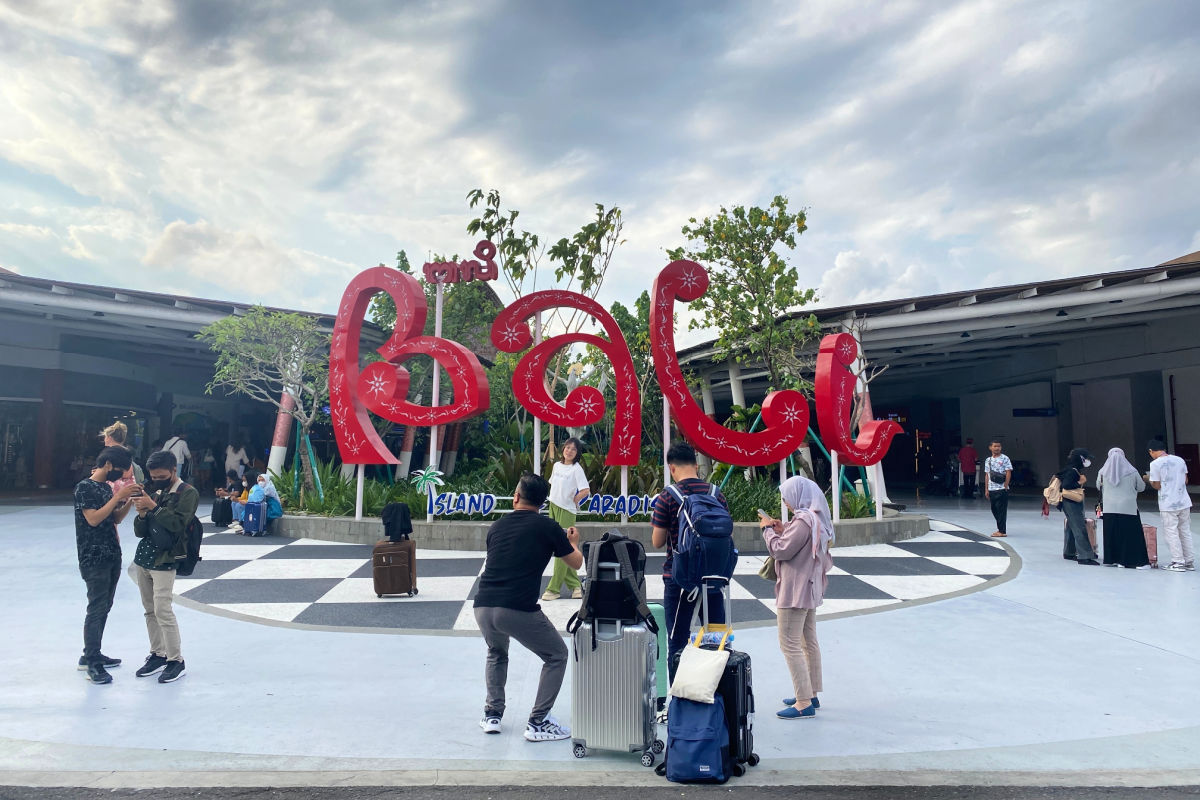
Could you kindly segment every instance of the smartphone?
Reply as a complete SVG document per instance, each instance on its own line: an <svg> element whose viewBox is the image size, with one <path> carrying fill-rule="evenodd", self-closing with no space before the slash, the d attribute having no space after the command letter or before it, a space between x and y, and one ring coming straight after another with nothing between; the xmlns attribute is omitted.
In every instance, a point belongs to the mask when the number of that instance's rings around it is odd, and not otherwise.
<svg viewBox="0 0 1200 800"><path fill-rule="evenodd" d="M760 508L757 510L757 514L763 519L770 520L771 516L764 510Z"/></svg>

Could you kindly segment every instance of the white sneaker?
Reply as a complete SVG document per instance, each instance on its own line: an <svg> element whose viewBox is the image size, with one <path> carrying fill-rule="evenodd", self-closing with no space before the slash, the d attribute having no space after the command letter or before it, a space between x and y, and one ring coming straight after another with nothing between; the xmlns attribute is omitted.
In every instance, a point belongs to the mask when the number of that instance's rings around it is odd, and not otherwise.
<svg viewBox="0 0 1200 800"><path fill-rule="evenodd" d="M560 592L553 592L549 590L546 590L541 597L541 601L545 602L554 601L560 599Z"/></svg>
<svg viewBox="0 0 1200 800"><path fill-rule="evenodd" d="M532 742L550 741L568 739L571 735L569 728L561 725L549 714L540 724L535 725L528 721L524 734L525 739Z"/></svg>
<svg viewBox="0 0 1200 800"><path fill-rule="evenodd" d="M1187 571L1195 571L1195 567L1194 562L1187 562L1183 565Z"/></svg>
<svg viewBox="0 0 1200 800"><path fill-rule="evenodd" d="M1154 565L1147 564L1139 566L1134 569L1141 570L1148 570L1155 569Z"/></svg>
<svg viewBox="0 0 1200 800"><path fill-rule="evenodd" d="M1173 563L1166 567L1166 571L1179 572L1184 572L1188 571L1186 566L1181 563Z"/></svg>
<svg viewBox="0 0 1200 800"><path fill-rule="evenodd" d="M479 725L485 734L497 734L501 733L501 719L497 717L485 717L480 720Z"/></svg>

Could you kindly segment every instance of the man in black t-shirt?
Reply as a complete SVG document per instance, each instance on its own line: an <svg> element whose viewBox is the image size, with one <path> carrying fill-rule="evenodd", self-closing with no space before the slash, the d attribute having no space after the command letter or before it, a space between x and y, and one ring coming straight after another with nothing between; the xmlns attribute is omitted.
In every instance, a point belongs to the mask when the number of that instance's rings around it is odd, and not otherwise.
<svg viewBox="0 0 1200 800"><path fill-rule="evenodd" d="M652 524L652 546L667 549L663 570L664 599L663 606L667 626L669 678L673 681L675 672L673 656L687 645L691 624L699 597L689 600L682 588L672 580L673 553L678 543L678 519L681 503L670 490L665 489L653 503ZM687 443L674 443L668 451L667 458L669 471L674 485L684 497L713 492L713 485L699 478L696 451ZM711 622L722 623L726 621L723 599L719 591L709 591L708 602ZM718 489L715 497L728 511L728 502Z"/></svg>
<svg viewBox="0 0 1200 800"><path fill-rule="evenodd" d="M87 589L87 607L84 625L84 649L78 665L80 670L86 670L88 679L97 684L111 683L112 678L106 669L120 665L121 660L102 655L101 644L108 614L112 606L122 562L122 555L116 528L129 511L129 498L143 489L137 484L125 485L115 495L107 482L117 480L132 466L131 454L122 446L105 447L97 457L94 469L89 476L77 484L74 491L74 505L78 566Z"/></svg>
<svg viewBox="0 0 1200 800"><path fill-rule="evenodd" d="M573 526L565 532L555 521L538 513L549 494L549 483L540 476L526 473L522 478L513 497L513 512L492 524L487 537L487 559L474 602L474 615L488 648L486 671L487 698L480 726L487 734L499 734L504 711L509 644L513 638L543 660L538 692L523 736L530 741L548 741L568 738L571 732L549 715L559 692L567 668L568 651L562 637L538 606L542 575L551 557L561 557L570 568L578 570L584 562L578 547L578 532Z"/></svg>

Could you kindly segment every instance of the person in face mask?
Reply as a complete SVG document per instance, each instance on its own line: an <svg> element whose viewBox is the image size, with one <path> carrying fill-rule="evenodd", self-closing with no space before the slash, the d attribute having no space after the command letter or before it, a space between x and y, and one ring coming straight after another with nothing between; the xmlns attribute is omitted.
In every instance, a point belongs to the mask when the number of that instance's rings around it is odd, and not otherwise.
<svg viewBox="0 0 1200 800"><path fill-rule="evenodd" d="M1064 493L1060 507L1066 517L1066 526L1064 532L1064 559L1075 560L1081 565L1099 565L1087 534L1083 501L1070 500ZM1058 474L1063 491L1082 490L1087 482L1087 477L1082 471L1091 466L1091 454L1085 448L1076 448L1070 452L1066 466Z"/></svg>
<svg viewBox="0 0 1200 800"><path fill-rule="evenodd" d="M234 485L227 495L230 499L233 519L227 531L231 532L242 533L246 504L249 500L249 494L253 473L248 472L242 477L234 481Z"/></svg>
<svg viewBox="0 0 1200 800"><path fill-rule="evenodd" d="M123 520L130 507L127 501L142 489L135 484L126 485L114 493L107 482L119 480L132 463L130 453L122 447L106 447L100 452L90 475L76 485L74 492L74 507L77 551L79 570L87 588L87 608L84 625L84 648L78 664L79 670L86 670L88 679L97 684L111 683L112 678L107 669L120 665L121 659L106 657L101 651L101 641L118 582L122 557L116 526Z"/></svg>
<svg viewBox="0 0 1200 800"><path fill-rule="evenodd" d="M130 571L139 588L144 610L151 651L144 665L136 671L136 677L146 677L160 672L158 683L172 683L184 674L185 663L182 657L179 628L173 609L173 596L176 560L186 553L186 530L196 512L199 502L198 490L179 479L176 456L169 451L157 451L147 459L147 469L150 478L145 487L146 494L134 499L138 514L134 522L134 533L140 540ZM154 542L153 529L159 529L172 535L173 545L164 549Z"/></svg>

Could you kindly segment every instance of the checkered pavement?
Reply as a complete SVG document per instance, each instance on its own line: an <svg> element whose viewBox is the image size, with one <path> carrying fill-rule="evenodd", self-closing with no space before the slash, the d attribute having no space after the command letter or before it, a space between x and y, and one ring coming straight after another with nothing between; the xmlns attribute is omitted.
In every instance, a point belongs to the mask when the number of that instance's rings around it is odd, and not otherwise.
<svg viewBox="0 0 1200 800"><path fill-rule="evenodd" d="M278 537L246 537L210 528L203 542L202 559L191 577L176 579L176 594L196 605L229 612L251 620L327 628L362 628L396 632L476 632L472 603L484 562L484 553L418 549L418 596L377 598L373 589L370 546ZM818 617L885 609L906 603L978 588L1007 572L1011 563L1007 549L987 537L936 521L928 535L902 542L835 549L828 589ZM773 584L757 576L764 556L741 556L730 588L734 624L745 627L775 623ZM662 600L661 554L648 554L646 580L648 600ZM541 604L544 611L561 630L580 603L566 598ZM543 577L543 590L551 573L548 565Z"/></svg>

